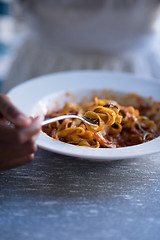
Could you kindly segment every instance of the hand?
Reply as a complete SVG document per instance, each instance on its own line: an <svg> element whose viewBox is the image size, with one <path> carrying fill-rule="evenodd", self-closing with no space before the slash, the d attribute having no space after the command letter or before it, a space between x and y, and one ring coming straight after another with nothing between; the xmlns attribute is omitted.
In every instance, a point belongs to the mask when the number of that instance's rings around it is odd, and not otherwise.
<svg viewBox="0 0 160 240"><path fill-rule="evenodd" d="M37 148L36 144L36 140L41 128L41 124L42 118L40 117L32 118L25 115L13 105L11 101L7 96L2 94L0 97L0 170L4 170L14 168L26 164L34 159L34 153L36 152Z"/></svg>

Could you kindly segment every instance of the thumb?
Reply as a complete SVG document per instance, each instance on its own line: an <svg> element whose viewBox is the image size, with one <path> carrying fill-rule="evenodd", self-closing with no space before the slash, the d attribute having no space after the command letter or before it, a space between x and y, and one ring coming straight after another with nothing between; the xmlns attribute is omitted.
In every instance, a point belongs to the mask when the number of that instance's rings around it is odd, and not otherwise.
<svg viewBox="0 0 160 240"><path fill-rule="evenodd" d="M14 106L9 97L3 94L1 94L0 97L0 114L5 118L16 126L19 127L25 127L29 126L32 122L32 120L18 109L16 106Z"/></svg>

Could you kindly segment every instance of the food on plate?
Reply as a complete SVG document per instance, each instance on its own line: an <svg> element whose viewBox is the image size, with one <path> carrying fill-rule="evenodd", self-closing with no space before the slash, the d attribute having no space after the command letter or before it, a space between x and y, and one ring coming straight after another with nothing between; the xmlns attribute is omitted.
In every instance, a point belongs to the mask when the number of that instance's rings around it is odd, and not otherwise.
<svg viewBox="0 0 160 240"><path fill-rule="evenodd" d="M78 119L67 119L48 124L42 127L42 131L55 140L61 141L65 143L73 144L78 146L82 146L96 148L117 148L130 146L140 144L152 140L160 135L160 126L159 122L160 112L160 102L153 102L151 98L143 98L133 93L120 98L113 97L112 99L106 98L94 97L90 102L83 101L80 103L70 102L66 102L64 106L60 109L53 110L44 117L50 118L62 115L71 115L71 114L83 116L92 121L97 123L97 127L90 126ZM126 104L128 103L132 103L131 105Z"/></svg>

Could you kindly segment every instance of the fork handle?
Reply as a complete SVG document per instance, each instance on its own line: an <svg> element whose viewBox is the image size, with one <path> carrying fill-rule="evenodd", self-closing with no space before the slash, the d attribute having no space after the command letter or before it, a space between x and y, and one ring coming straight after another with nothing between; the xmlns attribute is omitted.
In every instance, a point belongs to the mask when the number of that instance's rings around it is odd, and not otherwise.
<svg viewBox="0 0 160 240"><path fill-rule="evenodd" d="M47 125L47 124L61 120L62 120L70 118L74 118L81 119L82 121L81 117L74 115L62 115L60 116L55 117L48 119L47 119L43 121L42 120L41 126Z"/></svg>

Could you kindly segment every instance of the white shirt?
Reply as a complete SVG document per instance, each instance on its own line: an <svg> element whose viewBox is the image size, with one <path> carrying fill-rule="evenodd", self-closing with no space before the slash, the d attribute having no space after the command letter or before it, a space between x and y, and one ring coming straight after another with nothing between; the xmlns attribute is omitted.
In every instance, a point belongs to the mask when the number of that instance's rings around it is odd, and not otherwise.
<svg viewBox="0 0 160 240"><path fill-rule="evenodd" d="M160 0L154 0L89 0L22 0L22 9L21 13L25 20L30 32L26 37L17 55L8 77L8 86L12 86L36 76L52 72L76 69L105 69L132 72L139 75L160 78L160 70L159 26L157 23L159 19L159 12ZM21 69L17 70L21 64Z"/></svg>

